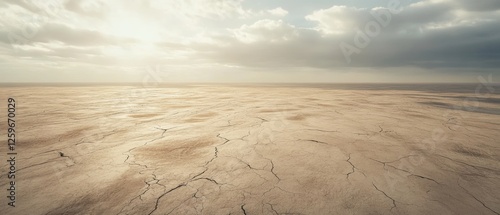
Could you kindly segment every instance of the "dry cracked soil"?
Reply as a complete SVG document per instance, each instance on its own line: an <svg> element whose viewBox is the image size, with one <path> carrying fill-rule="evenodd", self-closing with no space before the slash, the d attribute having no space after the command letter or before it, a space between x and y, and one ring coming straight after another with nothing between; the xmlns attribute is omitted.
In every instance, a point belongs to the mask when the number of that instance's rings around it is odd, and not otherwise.
<svg viewBox="0 0 500 215"><path fill-rule="evenodd" d="M45 87L1 87L2 121L0 156L2 172L0 179L1 191L0 210L4 214L255 214L500 214L500 95L495 94L397 89L343 89L323 87L291 86L227 86L198 85L188 86L147 88L127 86ZM7 206L8 164L4 159L7 152L6 97L15 97L17 106L16 207Z"/></svg>

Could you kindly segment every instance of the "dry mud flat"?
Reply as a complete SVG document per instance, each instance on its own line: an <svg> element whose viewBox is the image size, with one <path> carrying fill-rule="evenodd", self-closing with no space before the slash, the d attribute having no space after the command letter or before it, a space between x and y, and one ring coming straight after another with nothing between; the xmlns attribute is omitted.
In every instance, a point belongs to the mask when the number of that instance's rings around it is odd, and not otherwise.
<svg viewBox="0 0 500 215"><path fill-rule="evenodd" d="M7 152L5 127L2 125L0 150L2 173L0 177L2 214L500 214L500 95L485 94L399 90L359 90L301 87L254 87L202 86L164 88L114 87L95 87L1 87L2 114L1 123L6 124L6 97L14 97L17 102L17 137L16 208L7 206L7 162L3 161Z"/></svg>

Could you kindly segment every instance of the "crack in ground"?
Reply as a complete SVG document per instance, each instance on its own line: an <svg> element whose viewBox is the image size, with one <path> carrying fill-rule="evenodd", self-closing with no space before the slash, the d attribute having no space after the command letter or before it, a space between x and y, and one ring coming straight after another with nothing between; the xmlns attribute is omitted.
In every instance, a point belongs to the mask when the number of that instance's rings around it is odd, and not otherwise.
<svg viewBox="0 0 500 215"><path fill-rule="evenodd" d="M241 209L244 215L247 215L247 213L245 209L244 208L245 204L243 204L242 206L241 204Z"/></svg>
<svg viewBox="0 0 500 215"><path fill-rule="evenodd" d="M54 158L50 159L46 161L39 163L28 166L21 168L20 167L17 171L16 169L16 172L21 172L19 171L23 170L37 166L53 162L58 162L56 161L60 158ZM66 165L66 167L69 167L73 165L69 165L65 163Z"/></svg>
<svg viewBox="0 0 500 215"><path fill-rule="evenodd" d="M167 213L166 214L168 215L172 213L173 212L182 205L186 202L190 200L192 198L188 198L186 199L179 204Z"/></svg>
<svg viewBox="0 0 500 215"><path fill-rule="evenodd" d="M270 206L271 210L277 215L279 215L279 214L274 208L272 204L268 203L265 203Z"/></svg>
<svg viewBox="0 0 500 215"><path fill-rule="evenodd" d="M370 159L380 163L384 164L384 168L386 165L386 164L393 163L401 160L407 158L415 156L420 156L418 155L407 155L392 161L381 161L371 158Z"/></svg>
<svg viewBox="0 0 500 215"><path fill-rule="evenodd" d="M450 158L449 157L438 154L434 154L436 155L443 158L447 159L451 161L465 165L473 168L479 171L484 170L490 171L498 173L500 171L486 167L478 166L466 163L462 161L457 160Z"/></svg>
<svg viewBox="0 0 500 215"><path fill-rule="evenodd" d="M269 120L259 117L254 117L261 120L264 122L269 122Z"/></svg>
<svg viewBox="0 0 500 215"><path fill-rule="evenodd" d="M46 154L51 152L63 150L67 148L70 148L68 147L63 147L65 148L55 149L54 149L38 153L31 156L23 159L24 160L28 160L33 158L38 157L43 154Z"/></svg>
<svg viewBox="0 0 500 215"><path fill-rule="evenodd" d="M253 167L250 164L243 160L239 158L232 156L225 156L223 157L231 158L235 159L244 164L250 169L257 175L262 179L265 181L268 181L268 179L264 177L256 171L262 171L271 172L280 182L280 178L273 172L274 170L274 164L272 164L273 168L272 166L271 170L267 170L264 168L261 169Z"/></svg>
<svg viewBox="0 0 500 215"><path fill-rule="evenodd" d="M205 167L205 170L198 174L192 177L191 179L195 179L196 177L200 176L205 173L205 172L209 169Z"/></svg>
<svg viewBox="0 0 500 215"><path fill-rule="evenodd" d="M266 157L265 157L259 153L258 154L257 150L255 150L256 154L260 156L260 157L269 161L271 165L271 167L269 171L278 179L278 182L282 180L281 179L274 171L275 166L273 161L271 160L273 159L270 159Z"/></svg>
<svg viewBox="0 0 500 215"><path fill-rule="evenodd" d="M187 185L186 183L182 183L177 186L171 189L159 196L156 200L154 209L149 213L147 214L150 215L155 212L158 208L158 206L160 199L169 193L175 190L185 186Z"/></svg>
<svg viewBox="0 0 500 215"><path fill-rule="evenodd" d="M390 211L392 211L392 209L397 207L396 205L396 201L391 197L385 193L385 192L381 190L372 182L372 184L376 190L382 193L388 198L391 200L392 200L392 202L393 206L391 207Z"/></svg>
<svg viewBox="0 0 500 215"><path fill-rule="evenodd" d="M270 170L273 175L280 181L281 180L278 176L274 171L274 169L275 167L273 162L270 158L269 161L271 162L271 166L272 165Z"/></svg>
<svg viewBox="0 0 500 215"><path fill-rule="evenodd" d="M188 186L189 183L195 181L202 180L206 180L211 182L219 186L219 188L220 190L220 186L225 185L222 183L220 183L215 180L211 178L206 177L200 178L195 178L200 175L201 175L208 170L207 169L202 172L198 174L190 180L186 182L184 182L173 188L165 192L156 199L155 207L154 208L148 215L150 215L155 212L158 208L159 201L165 196L171 192L182 187ZM185 202L188 200L186 200L183 202L171 211L169 213L173 212L174 210ZM197 189L197 192L192 196L195 198L200 198L195 196L198 193L199 189Z"/></svg>
<svg viewBox="0 0 500 215"><path fill-rule="evenodd" d="M331 131L329 130L315 129L306 129L304 130L317 131L322 132L326 132L331 133L329 132L336 133L340 131L335 130Z"/></svg>
<svg viewBox="0 0 500 215"><path fill-rule="evenodd" d="M218 158L218 148L217 147L213 147L215 148L214 157L212 157L212 159L206 162L205 165L206 166L211 163L211 162L217 158Z"/></svg>
<svg viewBox="0 0 500 215"><path fill-rule="evenodd" d="M211 182L219 186L219 190L221 186L225 184L221 183L220 183L214 179L206 177L200 178L196 178L202 175L207 171L208 171L208 167L204 167L206 168L201 172L192 177L189 181L182 183L159 196L156 200L156 201L154 209L147 215L150 215L155 212L158 208L159 201L166 195L171 192L182 187L186 186L191 182L201 180L206 180ZM218 149L219 148L215 147L214 157L209 161L205 164L205 166L207 165L215 159L218 158ZM221 137L220 134L216 136L226 140L222 145L228 142L230 141L226 138ZM196 196L196 192L193 197L197 198ZM172 213L175 208L173 210L168 213ZM199 191L198 188L197 191Z"/></svg>
<svg viewBox="0 0 500 215"><path fill-rule="evenodd" d="M394 169L404 172L408 174L407 177L412 177L410 176L417 177L423 179L425 179L433 182L439 185L441 185L441 183L440 183L434 179L424 176L415 174L407 170L399 168L389 164L387 163L391 163L396 162L404 158L406 158L412 156L416 156L414 155L409 155L398 159L394 161L389 162L385 162L370 158L370 159L379 163L383 164L383 168L388 171L387 166L388 166Z"/></svg>
<svg viewBox="0 0 500 215"><path fill-rule="evenodd" d="M154 139L146 142L142 145L144 146L150 143L160 139L164 138L164 134L169 130L170 130L177 127L173 127L165 129L160 127L154 127L155 129L162 130L163 132L160 137ZM125 160L124 159L124 163L126 163L130 157L130 153L134 150L140 147L141 146L136 146L123 153L122 154L127 156Z"/></svg>
<svg viewBox="0 0 500 215"><path fill-rule="evenodd" d="M214 148L214 157L208 161L206 162L204 166L206 166L216 159L217 157L218 159L218 152L219 154L218 147L219 147L224 145L230 141L230 140L220 135L222 134L218 133L216 136L216 137L224 140L224 142L223 143L218 145L215 147Z"/></svg>
<svg viewBox="0 0 500 215"><path fill-rule="evenodd" d="M284 192L295 195L299 195L302 193L296 193L289 191L285 190L277 185L272 185L274 186L260 195L263 196L268 193L277 188L278 189Z"/></svg>
<svg viewBox="0 0 500 215"><path fill-rule="evenodd" d="M42 154L48 153L51 152L58 151L58 153L59 157L66 158L68 158L74 164L67 164L65 161L66 167L70 167L76 164L75 160L72 157L68 156L62 152L58 150L61 150L59 149L53 149L55 150L51 150L37 154L37 155ZM56 158L52 158L40 163L35 164L21 168L20 168L15 171L19 172L22 170L45 164L52 162L57 162L57 161L59 158L57 156ZM23 159L21 160L26 160L31 159L36 156L36 155L33 156L29 158ZM62 148L62 149L66 149L70 147L64 147L66 148Z"/></svg>
<svg viewBox="0 0 500 215"><path fill-rule="evenodd" d="M214 183L218 185L223 185L219 183L215 180L210 178L204 177L202 178L197 178L191 181L204 180L206 180Z"/></svg>
<svg viewBox="0 0 500 215"><path fill-rule="evenodd" d="M59 151L58 154L59 152L60 157L67 158L73 162L73 164L76 164L75 160L71 157L67 155L66 156L63 152ZM70 166L72 166L71 164Z"/></svg>
<svg viewBox="0 0 500 215"><path fill-rule="evenodd" d="M131 166L133 165L141 167L145 170L148 170L149 167L145 164L140 164L135 161L129 161L130 156L131 157L130 153L134 150L140 147L147 145L147 144L163 138L166 132L177 127L167 128L167 129L159 127L153 127L156 129L161 130L163 131L160 137L158 137L152 140L146 142L141 146L137 146L130 149L123 153L122 154L127 156L123 163L125 163ZM152 183L150 182L155 182L152 184L156 184L162 186L166 190L166 186L158 182L160 182L160 181L154 173L150 174L153 176L153 180L148 181L144 181L146 185L146 189L142 193L137 196L136 196L129 201L129 206L135 199L139 198L142 202L142 196L146 193L151 189ZM160 196L160 198L167 194L168 193L185 185L182 184L166 192ZM158 198L156 203L155 208L150 214L154 212L157 208L159 199ZM126 206L125 206L120 210L119 214L122 213ZM142 174L142 171L139 171L139 174Z"/></svg>
<svg viewBox="0 0 500 215"><path fill-rule="evenodd" d="M218 145L219 146L225 145L226 143L230 141L230 140L222 136L221 137L221 133L218 133L216 137L224 140L224 142L223 143Z"/></svg>
<svg viewBox="0 0 500 215"><path fill-rule="evenodd" d="M351 172L347 173L346 178L349 179L350 174L354 173L356 168L352 162L350 161L351 157L351 153L350 155L349 153L348 158L346 161L347 162L351 165L352 169Z"/></svg>
<svg viewBox="0 0 500 215"><path fill-rule="evenodd" d="M151 188L151 186L155 184L161 186L165 189L166 189L166 186L158 182L160 182L160 181L154 173L152 173L153 179L149 181L144 180L144 182L147 186L145 190L141 193L130 200L128 204L123 207L122 208L118 214L120 214L124 211L126 207L132 204L132 203L135 199L139 199L142 201L143 201L142 196L148 192ZM134 206L131 210L136 207ZM155 183L150 183L153 182Z"/></svg>
<svg viewBox="0 0 500 215"><path fill-rule="evenodd" d="M178 127L173 127L165 129L166 128L157 127L153 127L156 129L164 131L163 132L161 135L161 137L164 137L164 135L167 131Z"/></svg>
<svg viewBox="0 0 500 215"><path fill-rule="evenodd" d="M419 175L413 174L411 173L408 177L412 176L417 177L423 179L429 180L439 185L441 185L439 182L431 178Z"/></svg>
<svg viewBox="0 0 500 215"><path fill-rule="evenodd" d="M489 207L483 202L476 197L466 189L459 183L460 179L459 177L457 180L457 182L458 186L462 188L464 191L478 202L484 206L482 207L484 207L490 211L498 215L500 215L500 213L496 211L495 211Z"/></svg>
<svg viewBox="0 0 500 215"><path fill-rule="evenodd" d="M382 126L378 125L378 127L381 129L377 132L380 133L388 133L393 132L395 131L389 130L385 130Z"/></svg>
<svg viewBox="0 0 500 215"><path fill-rule="evenodd" d="M218 157L218 147L214 147L214 157L210 160L205 163L205 168L202 172L199 173L194 176L187 182L182 183L159 196L156 200L155 206L153 210L149 213L149 215L155 212L158 208L159 201L166 195L171 192L182 187L187 186L190 182L200 180L206 180L211 182L219 186L224 185L211 178L206 177L200 178L196 178L202 175L207 171L208 171L208 167L206 167L209 164ZM221 136L220 132L216 137L226 140L221 144L217 146L221 146L225 144L231 140ZM196 192L194 196L195 198L196 196ZM168 212L171 213L172 211Z"/></svg>
<svg viewBox="0 0 500 215"><path fill-rule="evenodd" d="M298 141L305 141L317 143L325 145L330 145L328 143L312 139L298 139Z"/></svg>
<svg viewBox="0 0 500 215"><path fill-rule="evenodd" d="M248 137L248 135L249 137L251 133L250 132L249 130L248 133L240 138L236 139L239 140L246 141L244 139Z"/></svg>

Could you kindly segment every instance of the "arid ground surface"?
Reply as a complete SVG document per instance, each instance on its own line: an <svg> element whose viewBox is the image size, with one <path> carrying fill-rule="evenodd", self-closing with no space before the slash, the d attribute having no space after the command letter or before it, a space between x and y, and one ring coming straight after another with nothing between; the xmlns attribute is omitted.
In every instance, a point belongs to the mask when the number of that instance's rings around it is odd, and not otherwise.
<svg viewBox="0 0 500 215"><path fill-rule="evenodd" d="M485 87L477 93L432 89L367 88L292 86L225 86L206 85L147 88L127 86L47 87L1 87L1 144L0 214L260 214L500 214L500 95L488 93ZM17 109L16 208L7 206L7 154L6 105L8 96L16 99Z"/></svg>

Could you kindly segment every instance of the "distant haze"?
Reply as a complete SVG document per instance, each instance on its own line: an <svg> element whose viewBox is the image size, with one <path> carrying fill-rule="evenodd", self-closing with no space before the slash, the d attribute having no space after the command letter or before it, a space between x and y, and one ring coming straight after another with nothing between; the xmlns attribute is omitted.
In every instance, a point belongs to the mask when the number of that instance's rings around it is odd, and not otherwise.
<svg viewBox="0 0 500 215"><path fill-rule="evenodd" d="M0 4L0 82L239 82L347 82L351 83L368 82L477 82L480 76L486 77L490 75L495 83L500 71L500 0L471 1L467 0L382 0L378 1L344 0L295 1L283 0L270 1L266 0L140 0L128 1L108 0L51 0L45 1L23 0L2 0Z"/></svg>

